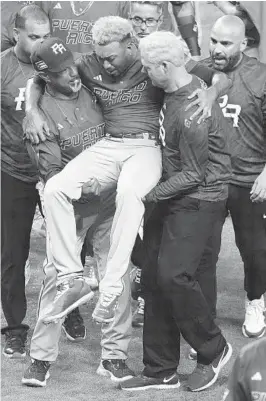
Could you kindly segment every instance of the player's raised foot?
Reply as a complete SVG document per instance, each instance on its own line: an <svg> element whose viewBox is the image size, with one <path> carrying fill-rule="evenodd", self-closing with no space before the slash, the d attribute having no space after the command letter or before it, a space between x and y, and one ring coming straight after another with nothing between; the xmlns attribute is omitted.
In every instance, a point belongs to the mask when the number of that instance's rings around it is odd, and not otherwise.
<svg viewBox="0 0 266 401"><path fill-rule="evenodd" d="M142 327L144 324L144 310L145 302L143 298L139 297L138 298L138 305L136 310L133 315L132 320L132 326L135 327Z"/></svg>
<svg viewBox="0 0 266 401"><path fill-rule="evenodd" d="M28 328L26 329L19 329L5 330L3 334L5 335L5 343L2 354L6 357L12 359L17 359L24 358L26 355L26 348L27 336Z"/></svg>
<svg viewBox="0 0 266 401"><path fill-rule="evenodd" d="M138 391L152 389L164 390L175 389L179 388L180 384L179 379L177 373L174 373L162 378L147 377L143 375L138 376L128 380L120 384L120 389L127 391Z"/></svg>
<svg viewBox="0 0 266 401"><path fill-rule="evenodd" d="M108 360L101 360L101 362L97 370L96 374L103 376L108 377L112 380L111 381L115 383L119 383L124 381L130 379L135 376L134 372L128 367L125 360L119 359L110 359Z"/></svg>
<svg viewBox="0 0 266 401"><path fill-rule="evenodd" d="M100 293L98 301L92 314L92 317L96 322L101 323L108 323L112 321L114 319L115 313L116 307L117 309L118 296L116 295L105 293Z"/></svg>
<svg viewBox="0 0 266 401"><path fill-rule="evenodd" d="M190 360L197 360L197 352L194 348L190 348L189 350L188 357Z"/></svg>
<svg viewBox="0 0 266 401"><path fill-rule="evenodd" d="M70 341L77 342L82 340L86 338L86 327L85 327L83 319L80 313L78 308L76 308L66 316L65 320L62 326L63 331L64 331L66 336Z"/></svg>
<svg viewBox="0 0 266 401"><path fill-rule="evenodd" d="M44 318L43 321L46 324L54 322L64 317L77 307L87 302L93 298L94 294L85 277L81 276L66 280L57 286L57 292L54 300L51 306L50 310Z"/></svg>
<svg viewBox="0 0 266 401"><path fill-rule="evenodd" d="M242 326L242 332L245 337L255 338L259 338L263 336L266 330L266 326L264 313L265 307L264 296L260 297L262 298L250 301L246 298L245 305L246 310L245 315L245 320Z"/></svg>
<svg viewBox="0 0 266 401"><path fill-rule="evenodd" d="M24 375L22 379L22 384L33 387L45 387L47 379L50 377L49 370L50 366L50 362L46 361L36 360L38 359L32 359L31 363L27 369L25 370Z"/></svg>
<svg viewBox="0 0 266 401"><path fill-rule="evenodd" d="M189 375L188 380L188 388L194 392L201 391L208 388L214 384L217 380L219 376L221 370L230 359L232 355L232 349L231 344L227 343L223 350L214 360L211 364L205 365L197 363L196 367L193 372Z"/></svg>

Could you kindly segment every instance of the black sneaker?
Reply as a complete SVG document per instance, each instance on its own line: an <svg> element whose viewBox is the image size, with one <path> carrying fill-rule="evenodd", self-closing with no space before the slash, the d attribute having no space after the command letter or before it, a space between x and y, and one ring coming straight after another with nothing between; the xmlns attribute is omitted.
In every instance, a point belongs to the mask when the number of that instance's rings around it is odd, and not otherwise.
<svg viewBox="0 0 266 401"><path fill-rule="evenodd" d="M132 282L131 287L131 295L134 300L137 300L140 295L141 297L141 275L142 271L140 268L136 268L136 271L135 276Z"/></svg>
<svg viewBox="0 0 266 401"><path fill-rule="evenodd" d="M207 365L200 364L198 363L196 367L188 379L188 388L194 392L203 390L208 388L214 384L217 380L221 370L230 359L232 355L232 347L228 342L223 350L215 359L211 364Z"/></svg>
<svg viewBox="0 0 266 401"><path fill-rule="evenodd" d="M49 370L50 366L50 362L33 359L30 365L26 370L22 379L22 384L33 387L45 387L46 385L46 380L50 377Z"/></svg>
<svg viewBox="0 0 266 401"><path fill-rule="evenodd" d="M135 377L120 384L120 388L123 390L128 391L137 391L151 389L165 390L171 389L175 389L180 387L180 384L179 379L177 373L174 373L169 376L162 378L157 378L147 377L142 375L137 377Z"/></svg>
<svg viewBox="0 0 266 401"><path fill-rule="evenodd" d="M3 351L3 355L6 357L14 359L24 358L26 355L26 349L25 349L27 338L27 331L29 330L14 329L12 330L6 330L4 333L6 340L5 347L4 345Z"/></svg>
<svg viewBox="0 0 266 401"><path fill-rule="evenodd" d="M128 367L125 361L126 360L118 359L111 359L109 360L102 360L97 370L97 374L107 377L111 378L112 382L117 383L130 379L135 376L134 372Z"/></svg>
<svg viewBox="0 0 266 401"><path fill-rule="evenodd" d="M71 341L78 341L82 340L86 338L86 330L82 316L80 315L79 308L77 308L68 314L62 326L62 328L65 333L67 338Z"/></svg>

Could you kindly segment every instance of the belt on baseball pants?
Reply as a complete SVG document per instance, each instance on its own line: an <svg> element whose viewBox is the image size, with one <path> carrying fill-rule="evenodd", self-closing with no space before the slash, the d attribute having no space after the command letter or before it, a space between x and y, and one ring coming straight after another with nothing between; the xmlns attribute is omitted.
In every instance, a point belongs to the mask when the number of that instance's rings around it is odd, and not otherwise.
<svg viewBox="0 0 266 401"><path fill-rule="evenodd" d="M156 135L151 133L145 132L143 133L134 133L110 134L108 134L107 132L106 137L121 139L127 138L128 139L144 139L153 140L157 141Z"/></svg>

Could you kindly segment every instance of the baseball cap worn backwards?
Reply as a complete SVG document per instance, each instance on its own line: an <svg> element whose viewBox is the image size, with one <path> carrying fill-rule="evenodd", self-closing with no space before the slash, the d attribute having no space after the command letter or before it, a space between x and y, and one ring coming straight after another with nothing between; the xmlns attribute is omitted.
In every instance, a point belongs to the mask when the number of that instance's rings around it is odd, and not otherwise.
<svg viewBox="0 0 266 401"><path fill-rule="evenodd" d="M39 72L43 71L56 72L60 72L70 66L74 65L74 60L72 52L70 51L62 40L56 37L51 37L46 39L42 42L37 44L34 48L31 55L31 61L35 70Z"/></svg>

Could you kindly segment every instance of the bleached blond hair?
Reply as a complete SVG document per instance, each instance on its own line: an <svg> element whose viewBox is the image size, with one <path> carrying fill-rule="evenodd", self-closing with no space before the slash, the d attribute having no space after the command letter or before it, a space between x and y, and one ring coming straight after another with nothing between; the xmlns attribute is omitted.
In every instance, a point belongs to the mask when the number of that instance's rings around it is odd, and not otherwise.
<svg viewBox="0 0 266 401"><path fill-rule="evenodd" d="M159 64L163 62L168 61L179 67L185 64L184 46L180 38L170 32L165 32L161 31L152 33L144 38L140 39L139 46L141 57L144 57L151 63Z"/></svg>
<svg viewBox="0 0 266 401"><path fill-rule="evenodd" d="M115 41L120 42L124 41L124 40L134 36L134 33L132 25L129 20L116 16L105 16L107 17L102 17L97 20L94 25L92 29L92 36L94 44L101 45L105 45Z"/></svg>

